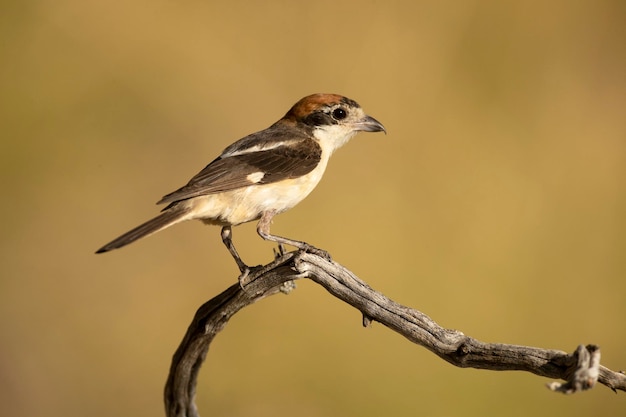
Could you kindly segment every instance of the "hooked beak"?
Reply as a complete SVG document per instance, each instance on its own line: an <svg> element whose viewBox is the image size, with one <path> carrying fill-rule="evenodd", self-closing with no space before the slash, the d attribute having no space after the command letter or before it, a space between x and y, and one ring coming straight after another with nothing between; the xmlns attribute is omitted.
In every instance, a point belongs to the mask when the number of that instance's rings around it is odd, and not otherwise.
<svg viewBox="0 0 626 417"><path fill-rule="evenodd" d="M376 132L383 131L386 135L386 130L384 126L378 121L372 117L367 115L358 121L353 125L355 129L359 131L372 132Z"/></svg>

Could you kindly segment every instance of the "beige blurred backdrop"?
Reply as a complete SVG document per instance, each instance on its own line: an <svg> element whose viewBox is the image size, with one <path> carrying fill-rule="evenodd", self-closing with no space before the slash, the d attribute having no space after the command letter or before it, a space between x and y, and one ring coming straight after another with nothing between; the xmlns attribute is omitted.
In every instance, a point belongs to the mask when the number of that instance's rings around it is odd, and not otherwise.
<svg viewBox="0 0 626 417"><path fill-rule="evenodd" d="M162 390L173 353L197 307L236 281L237 268L220 241L218 228L185 223L116 252L95 256L95 249L158 212L156 201L188 180L232 141L274 123L299 97L316 92L336 92L354 99L388 128L388 134L361 134L335 155L320 186L299 207L274 219L273 232L314 243L388 297L427 313L439 323L485 341L522 344L572 351L581 343L600 344L603 364L617 370L626 368L626 214L626 3L620 0L525 2L472 1L242 2L136 0L128 2L45 0L3 2L0 25L2 219L0 297L0 404L6 416L162 416ZM626 398L602 387L570 397L551 393L543 386L549 380L520 372L500 373L455 368L376 323L363 330L360 315L310 282L299 282L295 293L269 298L239 313L216 340L201 371L197 402L203 415L258 416L554 416L623 416ZM250 265L270 261L273 246L257 237L253 224L235 228L234 240Z"/></svg>

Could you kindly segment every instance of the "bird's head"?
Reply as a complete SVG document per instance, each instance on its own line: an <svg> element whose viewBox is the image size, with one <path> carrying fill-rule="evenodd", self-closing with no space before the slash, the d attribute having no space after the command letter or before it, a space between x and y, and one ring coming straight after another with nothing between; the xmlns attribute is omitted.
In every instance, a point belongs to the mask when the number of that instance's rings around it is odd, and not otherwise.
<svg viewBox="0 0 626 417"><path fill-rule="evenodd" d="M366 114L357 102L341 95L333 94L314 94L305 97L298 101L284 116L283 121L303 125L312 130L312 134L321 144L332 152L344 144L359 131L370 132L386 132L384 126L374 118Z"/></svg>

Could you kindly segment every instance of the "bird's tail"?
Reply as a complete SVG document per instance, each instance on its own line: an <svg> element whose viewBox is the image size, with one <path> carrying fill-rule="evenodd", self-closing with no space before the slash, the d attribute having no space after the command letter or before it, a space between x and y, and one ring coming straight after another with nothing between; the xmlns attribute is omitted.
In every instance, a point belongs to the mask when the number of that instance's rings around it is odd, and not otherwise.
<svg viewBox="0 0 626 417"><path fill-rule="evenodd" d="M142 224L120 236L96 251L96 253L102 253L125 246L139 239L150 235L187 219L188 210L171 208L163 212L158 216Z"/></svg>

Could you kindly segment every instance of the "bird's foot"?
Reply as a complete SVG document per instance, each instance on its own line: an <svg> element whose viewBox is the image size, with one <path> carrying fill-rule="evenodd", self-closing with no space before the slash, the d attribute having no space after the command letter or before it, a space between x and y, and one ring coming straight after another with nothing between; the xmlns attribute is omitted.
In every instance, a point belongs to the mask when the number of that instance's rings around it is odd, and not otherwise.
<svg viewBox="0 0 626 417"><path fill-rule="evenodd" d="M332 261L331 255L326 251L313 246L305 242L303 246L299 248L300 250L305 252L310 253L323 258L328 261Z"/></svg>
<svg viewBox="0 0 626 417"><path fill-rule="evenodd" d="M246 267L242 270L241 269L241 273L238 278L238 281L241 289L245 289L244 288L247 283L247 279L250 273L250 268Z"/></svg>
<svg viewBox="0 0 626 417"><path fill-rule="evenodd" d="M246 285L248 285L254 278L254 273L262 267L263 266L259 265L251 267L244 265L244 267L240 269L241 273L238 279L241 288L244 289Z"/></svg>
<svg viewBox="0 0 626 417"><path fill-rule="evenodd" d="M274 257L275 260L283 256L286 252L286 250L283 244L281 243L279 243L277 248L275 248L273 249Z"/></svg>

